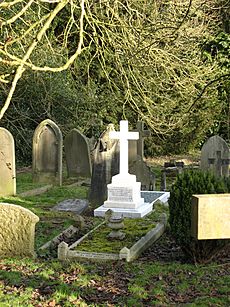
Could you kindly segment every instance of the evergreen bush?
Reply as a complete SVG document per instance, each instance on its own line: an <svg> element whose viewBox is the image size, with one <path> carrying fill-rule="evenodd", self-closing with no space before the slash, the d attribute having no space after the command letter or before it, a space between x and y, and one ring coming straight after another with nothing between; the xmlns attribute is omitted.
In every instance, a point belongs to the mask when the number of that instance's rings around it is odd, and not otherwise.
<svg viewBox="0 0 230 307"><path fill-rule="evenodd" d="M181 247L186 256L192 259L194 262L203 263L210 261L217 252L230 241L230 240L197 240L191 236L191 209L192 195L197 194L204 194L227 193L230 189L230 183L229 179L217 177L211 173L194 170L188 170L177 176L176 182L172 187L170 192L169 207L169 222L172 234L175 239L177 244Z"/></svg>

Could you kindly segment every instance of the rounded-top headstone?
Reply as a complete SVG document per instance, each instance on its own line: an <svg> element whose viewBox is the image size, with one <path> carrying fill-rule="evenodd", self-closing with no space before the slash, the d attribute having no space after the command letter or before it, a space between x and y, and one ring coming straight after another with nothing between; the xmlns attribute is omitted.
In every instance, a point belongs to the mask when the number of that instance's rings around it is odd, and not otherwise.
<svg viewBox="0 0 230 307"><path fill-rule="evenodd" d="M6 129L2 127L0 127L0 196L6 196L15 195L16 193L16 182L15 161L15 150L14 139L11 133Z"/></svg>
<svg viewBox="0 0 230 307"><path fill-rule="evenodd" d="M230 155L229 148L226 142L220 137L216 135L217 136L210 137L204 144L201 150L201 158L200 165L201 169L213 171L216 175L220 176L224 176L228 177L229 175L229 167Z"/></svg>
<svg viewBox="0 0 230 307"><path fill-rule="evenodd" d="M34 133L33 140L33 179L35 182L50 183L54 183L60 185L62 184L62 152L63 140L61 131L57 125L50 119L46 119L39 124Z"/></svg>

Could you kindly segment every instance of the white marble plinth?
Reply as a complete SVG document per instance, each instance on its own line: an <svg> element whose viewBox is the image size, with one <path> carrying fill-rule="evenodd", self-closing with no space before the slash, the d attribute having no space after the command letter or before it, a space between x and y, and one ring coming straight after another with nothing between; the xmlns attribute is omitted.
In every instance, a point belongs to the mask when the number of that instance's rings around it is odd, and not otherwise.
<svg viewBox="0 0 230 307"><path fill-rule="evenodd" d="M144 204L144 198L141 198L141 184L140 182L136 182L136 176L134 175L128 174L124 175L120 175L113 176L112 179L112 183L107 185L108 189L108 198L104 203L104 207L107 208L117 208L132 209L136 209Z"/></svg>
<svg viewBox="0 0 230 307"><path fill-rule="evenodd" d="M103 217L104 217L105 213L108 209L111 209L118 216L124 215L122 217L137 218L143 217L149 213L154 209L153 207L155 202L160 201L166 205L169 198L170 194L169 192L161 191L141 191L141 195L144 199L144 203L143 205L136 209L132 209L112 208L107 208L103 205L94 210L94 216Z"/></svg>
<svg viewBox="0 0 230 307"><path fill-rule="evenodd" d="M121 216L129 218L139 218L143 217L152 211L153 207L153 204L151 203L144 203L144 204L135 209L131 209L117 208L118 207L114 208L112 207L108 208L103 205L94 210L94 216L103 217L104 217L105 213L108 209L111 209L113 212L113 216Z"/></svg>

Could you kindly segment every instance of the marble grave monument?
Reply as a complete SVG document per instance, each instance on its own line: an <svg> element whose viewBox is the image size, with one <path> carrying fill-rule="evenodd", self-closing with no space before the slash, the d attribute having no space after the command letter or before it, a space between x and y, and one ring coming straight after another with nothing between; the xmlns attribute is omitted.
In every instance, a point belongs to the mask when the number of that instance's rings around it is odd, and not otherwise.
<svg viewBox="0 0 230 307"><path fill-rule="evenodd" d="M145 198L141 196L144 194L141 191L141 183L136 181L136 176L128 173L128 140L137 140L139 136L139 132L128 132L128 121L122 120L120 123L120 131L111 131L109 135L111 139L118 139L120 142L120 157L119 174L112 177L112 183L107 185L108 191L108 197L103 205L94 210L94 216L104 216L105 212L110 209L113 211L114 216L120 216L132 218L139 218L144 216L151 212L153 208L153 202L145 202ZM166 195L167 200L169 195Z"/></svg>

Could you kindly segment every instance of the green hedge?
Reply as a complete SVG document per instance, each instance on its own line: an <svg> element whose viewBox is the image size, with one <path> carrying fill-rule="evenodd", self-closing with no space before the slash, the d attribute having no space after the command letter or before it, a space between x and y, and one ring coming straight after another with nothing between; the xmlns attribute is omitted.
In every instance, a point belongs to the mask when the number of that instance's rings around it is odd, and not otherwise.
<svg viewBox="0 0 230 307"><path fill-rule="evenodd" d="M227 193L230 189L230 180L226 178L220 178L215 176L211 173L194 170L189 170L177 176L176 182L172 187L170 192L169 207L169 222L172 234L178 244L182 249L185 254L195 262L202 263L210 261L217 252L230 241L230 240L197 240L191 237L191 203L193 194L204 194Z"/></svg>

